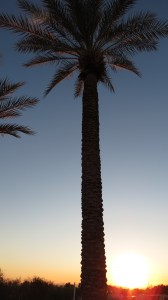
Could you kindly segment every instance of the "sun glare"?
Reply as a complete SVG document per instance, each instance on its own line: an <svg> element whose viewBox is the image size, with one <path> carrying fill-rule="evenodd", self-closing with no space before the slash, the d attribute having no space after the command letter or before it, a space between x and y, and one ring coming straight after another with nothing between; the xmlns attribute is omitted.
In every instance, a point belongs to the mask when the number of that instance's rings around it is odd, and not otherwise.
<svg viewBox="0 0 168 300"><path fill-rule="evenodd" d="M117 286L126 287L131 289L136 288L141 288L146 286L148 281L148 265L144 257L141 256L136 254L130 253L126 253L128 254L123 254L119 255L113 260L111 268L111 274L112 284Z"/></svg>

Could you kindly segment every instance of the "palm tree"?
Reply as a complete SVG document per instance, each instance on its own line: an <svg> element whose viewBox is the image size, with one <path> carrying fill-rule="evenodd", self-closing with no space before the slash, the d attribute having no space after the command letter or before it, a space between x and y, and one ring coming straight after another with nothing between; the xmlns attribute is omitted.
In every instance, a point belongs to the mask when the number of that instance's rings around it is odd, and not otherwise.
<svg viewBox="0 0 168 300"><path fill-rule="evenodd" d="M78 75L75 85L75 97L83 94L82 101L83 105L82 124L82 226L81 281L82 300L104 300L106 296L106 263L104 241L103 207L102 194L101 167L99 141L99 122L98 93L97 89L98 83L104 84L111 91L115 91L110 76L110 71L114 71L122 68L130 71L140 76L140 72L132 61L132 56L139 52L156 50L159 38L168 36L168 23L158 20L157 16L150 12L140 12L130 16L126 15L136 2L136 0L41 0L41 5L35 4L25 0L18 0L18 5L24 14L19 16L0 14L0 26L20 34L21 38L16 44L17 51L25 53L32 53L36 55L24 65L28 67L45 64L54 64L55 74L45 90L45 96L60 82L76 71Z"/></svg>
<svg viewBox="0 0 168 300"><path fill-rule="evenodd" d="M0 118L3 119L10 118L14 118L21 115L20 111L33 106L37 104L38 100L35 98L29 98L24 96L15 98L13 97L12 99L11 94L14 92L25 83L22 82L14 83L9 82L9 80L5 79L4 80L0 80ZM14 136L18 138L20 137L19 132L21 132L27 134L34 134L34 133L29 127L15 124L11 124L10 123L6 124L0 124L0 134L2 135L6 134Z"/></svg>

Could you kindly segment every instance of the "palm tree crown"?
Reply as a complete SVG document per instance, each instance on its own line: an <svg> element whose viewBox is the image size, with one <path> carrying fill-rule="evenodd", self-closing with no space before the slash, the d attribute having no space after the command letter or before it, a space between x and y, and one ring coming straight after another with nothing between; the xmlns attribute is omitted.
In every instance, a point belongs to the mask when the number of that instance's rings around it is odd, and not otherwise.
<svg viewBox="0 0 168 300"><path fill-rule="evenodd" d="M37 104L38 100L35 98L29 98L24 96L15 98L13 97L12 99L11 94L14 92L25 83L21 82L17 83L12 83L8 81L10 80L5 79L4 80L0 80L0 118L3 119L10 118L14 118L21 115L21 111L33 106ZM19 132L21 132L27 134L34 134L34 133L29 127L21 125L13 124L7 123L9 124L0 124L0 133L1 135L8 134L14 136L18 138L20 137Z"/></svg>
<svg viewBox="0 0 168 300"><path fill-rule="evenodd" d="M130 58L134 54L138 52L157 50L157 39L168 35L168 23L163 21L159 21L154 13L144 12L137 13L130 17L124 17L137 1L135 0L67 0L42 0L43 8L26 0L17 0L20 7L26 15L18 17L13 15L9 16L4 14L0 14L0 26L12 30L17 33L21 33L22 37L16 46L17 50L24 52L36 53L35 57L24 65L31 66L49 63L55 64L56 70L53 78L46 90L46 94L62 80L77 70L79 73L75 87L75 96L81 95L83 85L83 81L87 74L91 72L95 74L98 80L105 85L112 91L114 90L110 76L109 69L114 71L120 68L126 69L140 76L140 73Z"/></svg>

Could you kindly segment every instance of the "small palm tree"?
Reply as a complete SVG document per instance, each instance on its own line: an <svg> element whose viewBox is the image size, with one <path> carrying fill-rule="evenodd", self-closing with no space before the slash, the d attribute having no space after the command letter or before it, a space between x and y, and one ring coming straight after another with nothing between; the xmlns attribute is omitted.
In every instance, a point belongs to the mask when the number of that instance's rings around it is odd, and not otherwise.
<svg viewBox="0 0 168 300"><path fill-rule="evenodd" d="M82 101L83 105L82 124L82 239L81 282L82 300L104 300L106 296L106 264L104 242L103 208L102 193L100 152L99 143L99 122L98 93L97 89L98 83L104 84L111 91L115 91L110 76L110 72L120 69L125 69L140 75L139 71L132 61L132 56L139 52L156 50L158 38L168 36L168 23L158 20L157 16L150 12L141 12L127 17L128 10L132 8L137 0L41 0L41 6L37 5L25 0L18 0L18 4L24 14L19 16L0 14L0 26L21 34L21 39L15 44L18 51L26 53L32 53L36 56L26 63L26 67L45 64L54 64L55 74L45 91L46 95L60 82L76 71L78 75L75 86L75 96L83 95Z"/></svg>
<svg viewBox="0 0 168 300"><path fill-rule="evenodd" d="M38 100L35 98L29 98L22 96L23 97L12 98L11 95L14 92L25 83L21 82L17 83L11 83L6 79L4 80L0 80L0 118L3 119L9 118L13 118L17 117L21 115L20 111L33 106L37 104ZM11 124L10 123L6 124L0 124L0 134L2 135L6 134L14 136L18 138L20 137L19 132L21 132L27 134L34 134L34 133L29 127L15 124Z"/></svg>

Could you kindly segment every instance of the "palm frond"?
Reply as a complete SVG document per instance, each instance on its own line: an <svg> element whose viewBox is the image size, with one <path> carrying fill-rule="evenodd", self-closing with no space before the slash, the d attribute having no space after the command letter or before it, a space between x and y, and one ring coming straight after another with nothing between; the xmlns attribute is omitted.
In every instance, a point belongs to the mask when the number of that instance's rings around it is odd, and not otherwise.
<svg viewBox="0 0 168 300"><path fill-rule="evenodd" d="M148 52L157 50L158 43L155 41L150 40L143 37L142 36L142 40L140 36L139 37L139 38L126 41L125 41L119 45L120 46L116 48L116 51L119 47L120 49L120 51L124 51L126 53L130 54L130 55L138 53L143 51L147 51Z"/></svg>
<svg viewBox="0 0 168 300"><path fill-rule="evenodd" d="M56 6L56 3L51 3L51 1L50 1L48 6L47 0L44 4L45 9L41 8L33 3L30 3L25 0L18 0L19 6L21 9L31 16L32 20L36 23L41 25L45 28L50 31L50 33L54 30L54 35L62 39L64 39L71 44L72 44L72 39L68 38L67 34L63 28L63 26L60 26L60 23L52 17L53 13L53 10L51 14L51 11L50 11L53 4ZM61 6L60 2L57 6ZM77 28L73 26L74 30L75 29ZM65 13L65 8L64 11Z"/></svg>
<svg viewBox="0 0 168 300"><path fill-rule="evenodd" d="M3 101L9 98L5 98L8 96L18 89L19 88L24 85L24 82L13 83L9 82L9 81L7 78L3 80L0 80L0 101Z"/></svg>
<svg viewBox="0 0 168 300"><path fill-rule="evenodd" d="M128 18L126 22L124 22L122 26L122 30L124 30L126 34L128 33L129 35L136 36L139 34L143 34L147 38L156 39L160 37L168 34L168 23L164 21L158 21L155 14L150 12L141 12L135 14L131 17Z"/></svg>
<svg viewBox="0 0 168 300"><path fill-rule="evenodd" d="M121 22L118 26L114 27L109 35L109 40L112 39L116 41L116 43L124 42L125 40L125 43L130 41L130 42L134 41L134 43L141 41L145 41L156 42L160 37L164 37L168 35L168 22L164 21L161 21L157 20L156 15L152 13L148 12L141 12L136 14L135 14L131 17L127 18L126 22Z"/></svg>
<svg viewBox="0 0 168 300"><path fill-rule="evenodd" d="M42 36L36 36L36 38L35 39L33 35L29 36L27 36L19 40L16 44L16 48L19 52L28 53L35 53L39 52L48 51L49 48L50 50L54 48L54 44L58 43L51 38L50 39L44 35Z"/></svg>
<svg viewBox="0 0 168 300"><path fill-rule="evenodd" d="M72 57L70 57L58 56L46 53L47 54L41 55L39 55L34 58L28 62L23 65L27 67L38 65L41 64L46 64L50 63L53 64L57 64L57 65L64 60L66 61L71 60L69 61L77 60L76 58Z"/></svg>
<svg viewBox="0 0 168 300"><path fill-rule="evenodd" d="M116 70L120 69L124 69L130 71L134 73L140 77L141 77L141 74L137 67L134 64L134 63L125 56L118 56L120 57L116 57L108 61L109 66L113 69L114 67Z"/></svg>
<svg viewBox="0 0 168 300"><path fill-rule="evenodd" d="M41 27L37 22L34 22L25 16L25 17L12 15L10 16L6 14L0 14L0 26L1 28L5 28L14 32L14 33L18 33L22 35L27 36L28 34L32 35L31 34L38 37L46 35L46 38L50 38L51 34L50 35L46 29Z"/></svg>
<svg viewBox="0 0 168 300"><path fill-rule="evenodd" d="M57 63L58 65L59 61L63 58L55 55L45 54L43 55L39 55L32 59L23 65L27 67L38 65L40 64L53 63Z"/></svg>
<svg viewBox="0 0 168 300"><path fill-rule="evenodd" d="M24 109L32 107L36 105L38 101L39 100L31 98L27 98L21 97L18 99L14 99L14 98L10 101L3 103L0 106L0 118L4 119L5 118L13 118L17 117L21 115L21 111L26 110Z"/></svg>
<svg viewBox="0 0 168 300"><path fill-rule="evenodd" d="M49 52L53 54L57 53L59 54L60 52L66 54L76 55L77 57L77 49L58 39L53 38L47 39L45 35L43 36L34 38L34 36L31 36L25 37L17 42L16 44L16 48L19 52L28 53L36 53Z"/></svg>
<svg viewBox="0 0 168 300"><path fill-rule="evenodd" d="M11 135L17 138L20 138L19 132L21 132L25 134L31 135L35 134L35 132L29 128L30 127L14 124L3 124L1 125L0 123L0 133L1 135L5 135L6 134Z"/></svg>
<svg viewBox="0 0 168 300"><path fill-rule="evenodd" d="M26 110L24 109L32 107L37 104L38 100L37 98L32 98L23 96L19 97L12 97L11 94L24 84L23 82L13 83L8 81L10 80L7 79L2 79L4 80L0 80L0 117L1 119L10 118L14 118L21 115L21 111ZM20 125L12 124L0 124L0 134L2 135L7 134L12 135L16 137L20 137L19 136L18 132L22 132L26 134L34 134L34 132L28 127Z"/></svg>
<svg viewBox="0 0 168 300"><path fill-rule="evenodd" d="M56 72L53 79L47 88L45 94L45 96L60 82L64 79L71 75L74 71L78 69L78 67L79 67L77 62L64 62L63 64L62 62L62 67L59 68Z"/></svg>
<svg viewBox="0 0 168 300"><path fill-rule="evenodd" d="M25 110L26 108L30 108L34 106L38 103L38 100L35 98L28 98L23 96L18 98L13 98L7 102L3 103L0 104L0 118L6 118L20 116L21 114L20 110L21 111Z"/></svg>
<svg viewBox="0 0 168 300"><path fill-rule="evenodd" d="M102 0L88 0L84 1L74 0L73 1L65 0L67 4L70 11L71 18L75 23L77 28L78 28L80 35L80 39L82 36L82 40L84 43L85 47L92 47L95 39L95 34L97 31L101 17L100 9ZM81 43L81 38L80 41Z"/></svg>
<svg viewBox="0 0 168 300"><path fill-rule="evenodd" d="M33 16L37 18L39 16L41 17L42 15L45 16L45 10L41 9L42 8L37 5L38 4L31 3L25 0L17 0L19 8L21 8L24 12L30 14L28 15Z"/></svg>
<svg viewBox="0 0 168 300"><path fill-rule="evenodd" d="M115 92L114 87L112 83L111 79L108 73L107 69L106 68L102 76L100 81L111 91L109 92Z"/></svg>
<svg viewBox="0 0 168 300"><path fill-rule="evenodd" d="M114 45L113 44L104 49L103 52L105 56L122 56L123 54L131 56L137 53L144 51L152 51L157 50L157 45L159 44L155 41L151 41L143 37L142 40L139 36L139 39L126 39L123 41Z"/></svg>
<svg viewBox="0 0 168 300"><path fill-rule="evenodd" d="M103 24L106 18L109 20L110 20L110 18L113 23L117 21L124 16L127 12L129 10L134 6L137 1L138 0L115 0L111 1L104 1L103 10L103 14L102 12L103 18L102 17Z"/></svg>
<svg viewBox="0 0 168 300"><path fill-rule="evenodd" d="M83 90L84 86L84 83L80 76L79 75L75 83L75 93L74 94L75 98L76 98L82 95Z"/></svg>
<svg viewBox="0 0 168 300"><path fill-rule="evenodd" d="M80 37L78 30L78 26L75 26L75 20L72 19L70 14L69 11L68 7L64 1L54 0L43 0L44 7L46 8L49 14L48 25L61 35L70 45L75 46L79 46L78 39L79 41Z"/></svg>
<svg viewBox="0 0 168 300"><path fill-rule="evenodd" d="M116 0L112 1L106 1L102 2L104 3L102 11L102 16L100 21L99 32L96 43L97 45L101 45L103 41L107 39L113 27L114 28L118 23L119 19L125 15L128 9L132 8L136 1L137 0Z"/></svg>
<svg viewBox="0 0 168 300"><path fill-rule="evenodd" d="M73 22L76 29L76 33L75 35L76 39L81 43L79 44L86 48L86 30L85 25L86 21L85 20L84 5L84 1L76 0L68 1L70 0L65 0L70 17Z"/></svg>

